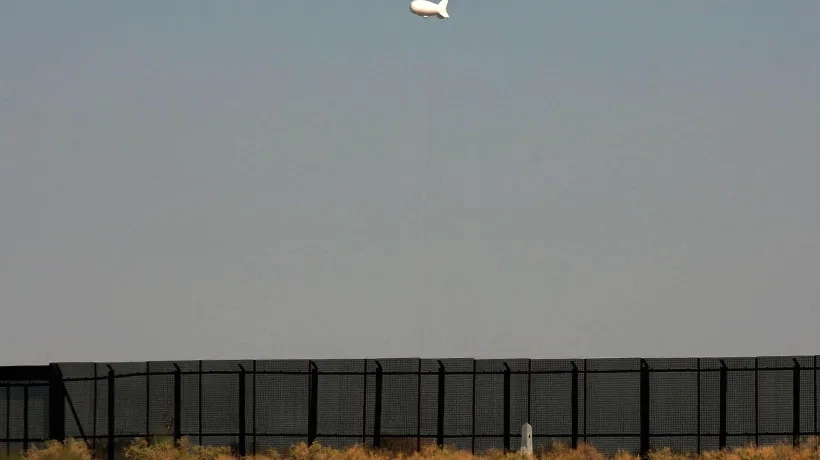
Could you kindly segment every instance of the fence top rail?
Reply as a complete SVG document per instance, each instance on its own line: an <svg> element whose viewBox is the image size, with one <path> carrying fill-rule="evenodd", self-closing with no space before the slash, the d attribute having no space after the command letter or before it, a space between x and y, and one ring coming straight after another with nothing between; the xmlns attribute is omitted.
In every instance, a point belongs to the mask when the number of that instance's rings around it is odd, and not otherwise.
<svg viewBox="0 0 820 460"><path fill-rule="evenodd" d="M13 381L9 382L0 382L0 388L6 388L27 387L29 388L34 387L49 387L50 385L49 383L37 382L16 382Z"/></svg>
<svg viewBox="0 0 820 460"><path fill-rule="evenodd" d="M490 370L448 370L444 367L437 370L391 371L374 370L362 371L324 371L320 369L310 370L273 371L235 370L200 370L157 371L121 373L112 372L96 376L62 378L66 382L95 381L113 378L127 378L153 376L196 375L301 375L308 376L315 372L320 375L335 376L416 376L420 375L435 376L442 374L446 375L522 375L589 374L628 374L645 372L652 373L709 373L725 371L730 372L758 372L813 371L820 370L818 366L746 367L727 367L712 368L669 368L655 369L648 367L641 369L593 369L541 370L512 370L508 369Z"/></svg>

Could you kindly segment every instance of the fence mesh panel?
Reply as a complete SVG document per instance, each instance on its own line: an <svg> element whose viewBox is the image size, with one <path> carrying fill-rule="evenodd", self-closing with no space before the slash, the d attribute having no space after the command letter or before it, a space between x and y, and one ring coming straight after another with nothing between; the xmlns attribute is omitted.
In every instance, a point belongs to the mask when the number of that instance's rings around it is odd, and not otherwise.
<svg viewBox="0 0 820 460"><path fill-rule="evenodd" d="M762 357L646 359L535 360L409 359L209 361L130 363L70 363L48 366L59 371L55 380L39 381L2 377L19 371L0 367L0 454L13 454L46 440L53 429L63 429L65 436L86 439L98 458L107 458L110 443L117 459L133 439L148 437L152 443L186 436L193 444L230 446L234 451L248 455L287 448L301 442L343 447L361 443L410 452L426 444L441 444L478 453L493 449L519 449L521 424L532 424L534 448L543 449L557 442L568 444L587 442L609 455L620 450L636 453L666 447L685 452L704 451L753 443L804 442L818 431L818 358L814 356ZM51 415L52 400L61 395L63 410Z"/></svg>

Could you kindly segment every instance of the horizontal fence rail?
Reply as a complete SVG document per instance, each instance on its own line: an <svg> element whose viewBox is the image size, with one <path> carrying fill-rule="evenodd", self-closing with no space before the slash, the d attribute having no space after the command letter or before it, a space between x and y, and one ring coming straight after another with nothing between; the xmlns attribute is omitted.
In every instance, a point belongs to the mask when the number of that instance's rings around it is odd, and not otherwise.
<svg viewBox="0 0 820 460"><path fill-rule="evenodd" d="M0 368L0 453L10 454L50 439L78 438L87 441L98 458L121 458L124 446L138 437L153 442L186 438L200 445L230 445L238 455L256 454L272 448L281 449L302 442L342 447L358 444L401 450L416 450L429 443L482 453L490 449L519 450L521 425L530 423L536 450L558 441L574 447L586 442L609 454L621 450L642 454L665 446L682 452L698 452L750 444L771 444L785 441L797 445L818 434L818 356L791 357L549 360L409 359L155 362L139 363L63 363L37 368Z"/></svg>

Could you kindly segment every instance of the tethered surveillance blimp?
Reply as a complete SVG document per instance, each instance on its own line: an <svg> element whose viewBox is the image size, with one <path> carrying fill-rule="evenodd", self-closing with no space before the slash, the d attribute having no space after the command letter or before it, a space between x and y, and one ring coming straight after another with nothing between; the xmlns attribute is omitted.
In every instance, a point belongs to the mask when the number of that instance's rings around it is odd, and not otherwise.
<svg viewBox="0 0 820 460"><path fill-rule="evenodd" d="M437 4L427 0L410 0L410 11L417 15L425 18L434 16L440 19L444 19L449 18L449 15L446 8L447 8L448 0L442 0Z"/></svg>

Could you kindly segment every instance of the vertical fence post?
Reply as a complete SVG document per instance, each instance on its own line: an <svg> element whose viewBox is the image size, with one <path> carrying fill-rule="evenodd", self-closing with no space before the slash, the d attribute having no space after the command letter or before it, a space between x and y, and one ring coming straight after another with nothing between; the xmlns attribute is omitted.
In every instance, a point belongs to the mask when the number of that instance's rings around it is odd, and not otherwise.
<svg viewBox="0 0 820 460"><path fill-rule="evenodd" d="M701 428L701 358L697 358L697 422L697 454L700 455L702 451L701 444L702 429Z"/></svg>
<svg viewBox="0 0 820 460"><path fill-rule="evenodd" d="M527 372L527 423L531 425L531 410L532 388L532 359L528 359Z"/></svg>
<svg viewBox="0 0 820 460"><path fill-rule="evenodd" d="M471 422L471 453L475 456L476 428L476 391L477 363L476 359L472 359L472 399Z"/></svg>
<svg viewBox="0 0 820 460"><path fill-rule="evenodd" d="M796 358L793 358L794 365L793 372L793 446L798 447L800 444L800 435L801 431L800 422L800 400L801 380L800 382L801 371L799 363Z"/></svg>
<svg viewBox="0 0 820 460"><path fill-rule="evenodd" d="M438 403L437 426L437 443L440 449L444 447L444 421L445 399L445 368L441 360L438 360L439 367L438 372Z"/></svg>
<svg viewBox="0 0 820 460"><path fill-rule="evenodd" d="M381 428L382 406L383 378L383 368L379 361L376 361L375 392L374 422L373 433L373 444L375 448L381 448Z"/></svg>
<svg viewBox="0 0 820 460"><path fill-rule="evenodd" d="M641 458L647 458L650 447L649 436L650 423L649 425L650 416L649 405L650 401L649 384L649 367L647 362L641 358L640 371L640 454Z"/></svg>
<svg viewBox="0 0 820 460"><path fill-rule="evenodd" d="M5 438L10 440L11 436L10 434L11 422L10 418L11 410L10 411L11 404L11 394L10 387L6 385L6 403L5 426L6 426L5 433ZM6 453L7 459L11 454L11 443L7 441L6 444ZM96 413L95 416L96 419Z"/></svg>
<svg viewBox="0 0 820 460"><path fill-rule="evenodd" d="M239 438L238 449L240 458L246 456L246 375L246 371L242 365L238 364L240 371L238 374L238 383L239 387L238 396L238 424Z"/></svg>
<svg viewBox="0 0 820 460"><path fill-rule="evenodd" d="M257 360L254 358L252 368L252 435L252 441L253 445L252 452L255 457L257 450L257 429L256 406L257 402L256 393L257 367Z"/></svg>
<svg viewBox="0 0 820 460"><path fill-rule="evenodd" d="M422 373L422 361L420 357L417 360L417 408L416 406L417 414L417 420L416 447L417 451L421 451L421 405Z"/></svg>
<svg viewBox="0 0 820 460"><path fill-rule="evenodd" d="M367 403L368 365L368 361L365 357L363 360L363 386L362 423L362 432L361 441L363 446L366 442L366 430L368 417L367 416Z"/></svg>
<svg viewBox="0 0 820 460"><path fill-rule="evenodd" d="M50 364L50 370L51 372L49 386L49 424L48 431L50 439L61 442L65 440L65 388L61 372L57 364Z"/></svg>
<svg viewBox="0 0 820 460"><path fill-rule="evenodd" d="M23 389L23 448L24 452L29 450L29 386L24 384ZM11 408L6 409L10 410Z"/></svg>
<svg viewBox="0 0 820 460"><path fill-rule="evenodd" d="M203 378L204 374L203 369L203 360L198 360L198 369L197 373L198 379L198 436L199 446L203 445L203 420L204 406L203 401L204 385ZM181 404L180 407L180 412L181 410Z"/></svg>
<svg viewBox="0 0 820 460"><path fill-rule="evenodd" d="M150 361L146 361L146 375L145 373L146 380L145 392L146 398L146 417L145 421L146 437L146 441L149 446L151 443L151 431L150 427L151 415L150 417L151 412L150 405L151 397L150 380L151 382Z"/></svg>
<svg viewBox="0 0 820 460"><path fill-rule="evenodd" d="M759 446L759 438L760 434L759 423L759 413L760 415L759 406L759 357L755 357L754 361L755 365L754 370L754 380L755 396L754 394L755 401L754 405L755 409L755 446Z"/></svg>
<svg viewBox="0 0 820 460"><path fill-rule="evenodd" d="M583 359L584 375L583 395L584 403L584 412L583 431L583 435L584 443L587 443L587 432L588 410L588 392L589 372L588 374L589 366L588 359Z"/></svg>
<svg viewBox="0 0 820 460"><path fill-rule="evenodd" d="M572 360L571 383L571 445L574 450L578 447L578 415L579 417L578 408L578 376L579 376L577 364Z"/></svg>
<svg viewBox="0 0 820 460"><path fill-rule="evenodd" d="M174 363L175 370L174 375L174 438L175 444L179 442L181 438L181 410L182 406L181 397L181 370L178 365Z"/></svg>
<svg viewBox="0 0 820 460"><path fill-rule="evenodd" d="M98 368L96 363L92 363L92 367L94 378L93 394L92 413L93 411L92 424L92 452L93 450L92 458L97 459L97 437L98 405L98 389L99 385L98 372Z"/></svg>
<svg viewBox="0 0 820 460"><path fill-rule="evenodd" d="M719 396L720 400L719 407L719 449L722 450L726 448L727 434L727 401L728 379L728 369L724 361L720 359L720 385Z"/></svg>
<svg viewBox="0 0 820 460"><path fill-rule="evenodd" d="M108 369L108 383L107 434L108 443L107 448L108 455L106 460L113 460L115 457L115 373L112 367L109 364Z"/></svg>
<svg viewBox="0 0 820 460"><path fill-rule="evenodd" d="M311 368L310 375L310 388L309 403L308 426L308 445L312 445L315 441L317 437L318 400L318 368L314 362L310 361L309 363Z"/></svg>
<svg viewBox="0 0 820 460"><path fill-rule="evenodd" d="M504 361L503 382L503 434L504 452L510 452L510 439L511 433L510 424L511 410L510 403L511 393L510 389L511 383L511 371L507 363Z"/></svg>

